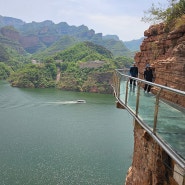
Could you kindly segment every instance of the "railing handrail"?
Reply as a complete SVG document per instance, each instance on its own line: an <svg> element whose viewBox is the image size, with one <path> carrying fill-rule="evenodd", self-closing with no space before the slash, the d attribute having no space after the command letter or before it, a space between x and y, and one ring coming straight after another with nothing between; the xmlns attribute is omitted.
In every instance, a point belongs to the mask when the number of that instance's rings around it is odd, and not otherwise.
<svg viewBox="0 0 185 185"><path fill-rule="evenodd" d="M114 80L114 84L112 85L114 90L114 93L116 98L122 106L126 108L126 109L135 119L149 134L149 135L155 139L155 140L172 158L175 161L185 170L185 159L176 152L157 136L156 131L156 130L158 115L159 100L160 92L163 90L169 91L180 95L185 96L185 91L183 91L175 89L165 86L161 85L151 82L138 78L132 77L129 75L123 73L124 69L115 69ZM138 81L136 82L140 82L138 84L142 83L157 87L158 87L157 93L155 97L156 98L154 114L153 125L153 129L140 119L140 117L138 114L139 99L140 93L140 86L139 84L137 90L136 105L136 109L134 112L127 104L127 99L128 89L129 79L132 79ZM120 97L120 85L122 78L121 79L122 76L127 78L123 80L126 81L125 98L122 102L122 100Z"/></svg>
<svg viewBox="0 0 185 185"><path fill-rule="evenodd" d="M122 69L115 69L115 71L116 71L122 76L133 79L137 81L142 82L146 84L147 84L161 88L167 90L178 94L183 95L185 96L185 91L183 91L169 87L162 85L151 82L138 78L133 77L129 75L127 75L123 73L119 72L124 70Z"/></svg>

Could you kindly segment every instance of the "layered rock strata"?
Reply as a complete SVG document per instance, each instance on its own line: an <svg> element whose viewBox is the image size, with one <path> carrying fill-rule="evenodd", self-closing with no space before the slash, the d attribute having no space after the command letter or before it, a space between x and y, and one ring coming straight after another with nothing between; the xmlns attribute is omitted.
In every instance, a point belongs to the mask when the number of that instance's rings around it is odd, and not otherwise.
<svg viewBox="0 0 185 185"><path fill-rule="evenodd" d="M138 66L139 70L139 78L143 78L144 71L147 64L150 64L154 72L155 76L155 83L180 90L185 92L185 25L180 26L173 31L167 33L165 25L161 23L161 24L151 26L149 29L144 32L145 39L144 40L140 47L140 52L136 53L135 60ZM126 179L125 185L174 185L181 184L185 183L184 178L180 184L175 178L177 174L174 171L176 165L172 159L168 155L153 139L137 122L135 122L134 131L134 149L132 166L129 168L128 173ZM161 97L185 108L185 97L182 96L175 93L170 93L163 90L161 93ZM154 87L152 89L153 93L157 93L158 89Z"/></svg>
<svg viewBox="0 0 185 185"><path fill-rule="evenodd" d="M166 31L164 24L160 24L152 26L144 32L145 39L140 47L140 52L136 53L135 60L138 65L140 78L143 78L143 74L146 64L150 64L155 72L155 82L162 85L180 90L185 91L185 33L185 25L180 26L176 30L169 32ZM185 107L185 98L183 98L179 95L172 93L170 94L162 91L162 96L166 99L182 106ZM155 89L152 90L155 92Z"/></svg>
<svg viewBox="0 0 185 185"><path fill-rule="evenodd" d="M128 173L126 179L125 185L178 185L173 176L174 176L174 164L170 157L165 152L151 137L138 123L135 124L134 133L134 150L132 166L129 168Z"/></svg>

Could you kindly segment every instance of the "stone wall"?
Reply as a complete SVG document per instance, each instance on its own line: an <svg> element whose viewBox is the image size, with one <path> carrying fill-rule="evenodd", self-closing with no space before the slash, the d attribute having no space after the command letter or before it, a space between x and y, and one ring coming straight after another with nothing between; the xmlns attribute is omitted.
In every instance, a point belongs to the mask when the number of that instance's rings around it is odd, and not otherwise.
<svg viewBox="0 0 185 185"><path fill-rule="evenodd" d="M155 83L156 83L170 87L180 90L185 91L185 25L179 27L175 30L170 32L166 32L164 24L152 25L149 29L144 32L145 39L140 47L140 52L136 53L135 60L138 65L139 71L139 77L143 79L143 75L146 64L150 63L155 72ZM163 92L163 97L180 105L185 107L185 99L175 94L168 94L165 92ZM155 91L155 89L152 90Z"/></svg>

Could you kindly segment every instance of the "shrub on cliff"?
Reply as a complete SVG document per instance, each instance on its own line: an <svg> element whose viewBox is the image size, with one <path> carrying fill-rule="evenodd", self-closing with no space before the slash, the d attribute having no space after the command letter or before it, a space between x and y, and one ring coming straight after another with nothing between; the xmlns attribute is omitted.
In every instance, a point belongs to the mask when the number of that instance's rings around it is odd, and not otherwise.
<svg viewBox="0 0 185 185"><path fill-rule="evenodd" d="M10 75L12 71L12 69L8 66L5 64L1 62L0 63L0 80L3 79L7 79Z"/></svg>
<svg viewBox="0 0 185 185"><path fill-rule="evenodd" d="M39 88L54 87L55 85L56 69L55 71L56 65L54 68L54 64L38 65L28 64L30 65L27 65L23 68L22 68L11 74L10 78L8 80L11 82L12 86L23 87Z"/></svg>
<svg viewBox="0 0 185 185"><path fill-rule="evenodd" d="M171 26L175 24L176 20L177 19L181 17L185 14L185 1L183 0L178 0L180 1L174 0L168 0L169 3L167 8L163 8L162 4L160 3L159 2L159 7L156 7L153 3L152 6L148 11L145 11L145 15L142 19L142 21L147 22L151 22L155 24L157 22L163 22L167 23L167 26Z"/></svg>

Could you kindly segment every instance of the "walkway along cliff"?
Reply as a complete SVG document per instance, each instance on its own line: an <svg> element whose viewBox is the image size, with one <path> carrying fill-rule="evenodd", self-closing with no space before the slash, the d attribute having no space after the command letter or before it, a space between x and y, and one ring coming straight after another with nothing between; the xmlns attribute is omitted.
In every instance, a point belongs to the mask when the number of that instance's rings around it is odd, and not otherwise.
<svg viewBox="0 0 185 185"><path fill-rule="evenodd" d="M153 69L155 73L155 83L156 83L180 90L185 91L185 23L181 26L170 32L165 32L165 27L163 23L152 26L144 32L144 36L146 37L140 47L140 52L136 53L135 60L138 66L139 70L139 77L143 79L143 75L146 64L150 64ZM173 96L168 93L163 95L164 98L185 107L185 101L183 101L181 97L177 95ZM155 89L152 90L155 92Z"/></svg>
<svg viewBox="0 0 185 185"><path fill-rule="evenodd" d="M165 144L161 146L160 142L156 142L157 135L161 128L156 129L155 120L158 114L158 102L157 98L159 93L161 98L169 102L173 102L173 106L178 106L178 109L182 110L182 114L180 122L181 126L173 124L173 129L179 128L176 133L170 134L171 125L165 129L164 137L165 139L165 134L169 129L168 137L177 137L180 144L181 149L184 150L185 122L184 112L185 108L185 95L184 97L185 86L185 25L180 26L176 30L167 33L163 24L150 26L150 28L144 32L145 38L140 48L140 52L136 53L135 60L139 69L139 78L143 79L143 74L146 64L150 64L155 72L155 83L159 84L165 87L179 90L180 93L172 93L174 92L163 90L161 92L157 86L152 86L152 92L156 98L154 108L153 106L154 114L154 125L152 133L146 129L149 128L141 125L138 120L145 122L145 118L138 118L139 111L142 111L142 105L139 110L136 102L136 107L134 123L134 148L132 165L129 169L126 179L125 185L185 185L185 181L184 156L182 156L182 163L181 167L173 155L169 155L170 151L166 153ZM118 88L114 90L120 93L115 95L118 97L117 108L126 108L128 103L132 110L132 101L129 99L132 95L137 96L135 95L144 92L140 90L136 92L124 82L123 77L118 77L116 83ZM165 124L165 120L158 118L161 125ZM123 97L123 89L127 92ZM176 116L176 113L172 114L172 118ZM119 103L125 101L124 105ZM142 87L142 82L138 85ZM146 106L146 113L148 108L147 106ZM175 121L179 121L178 117ZM145 94L142 95L147 98ZM168 112L164 113L168 115Z"/></svg>

